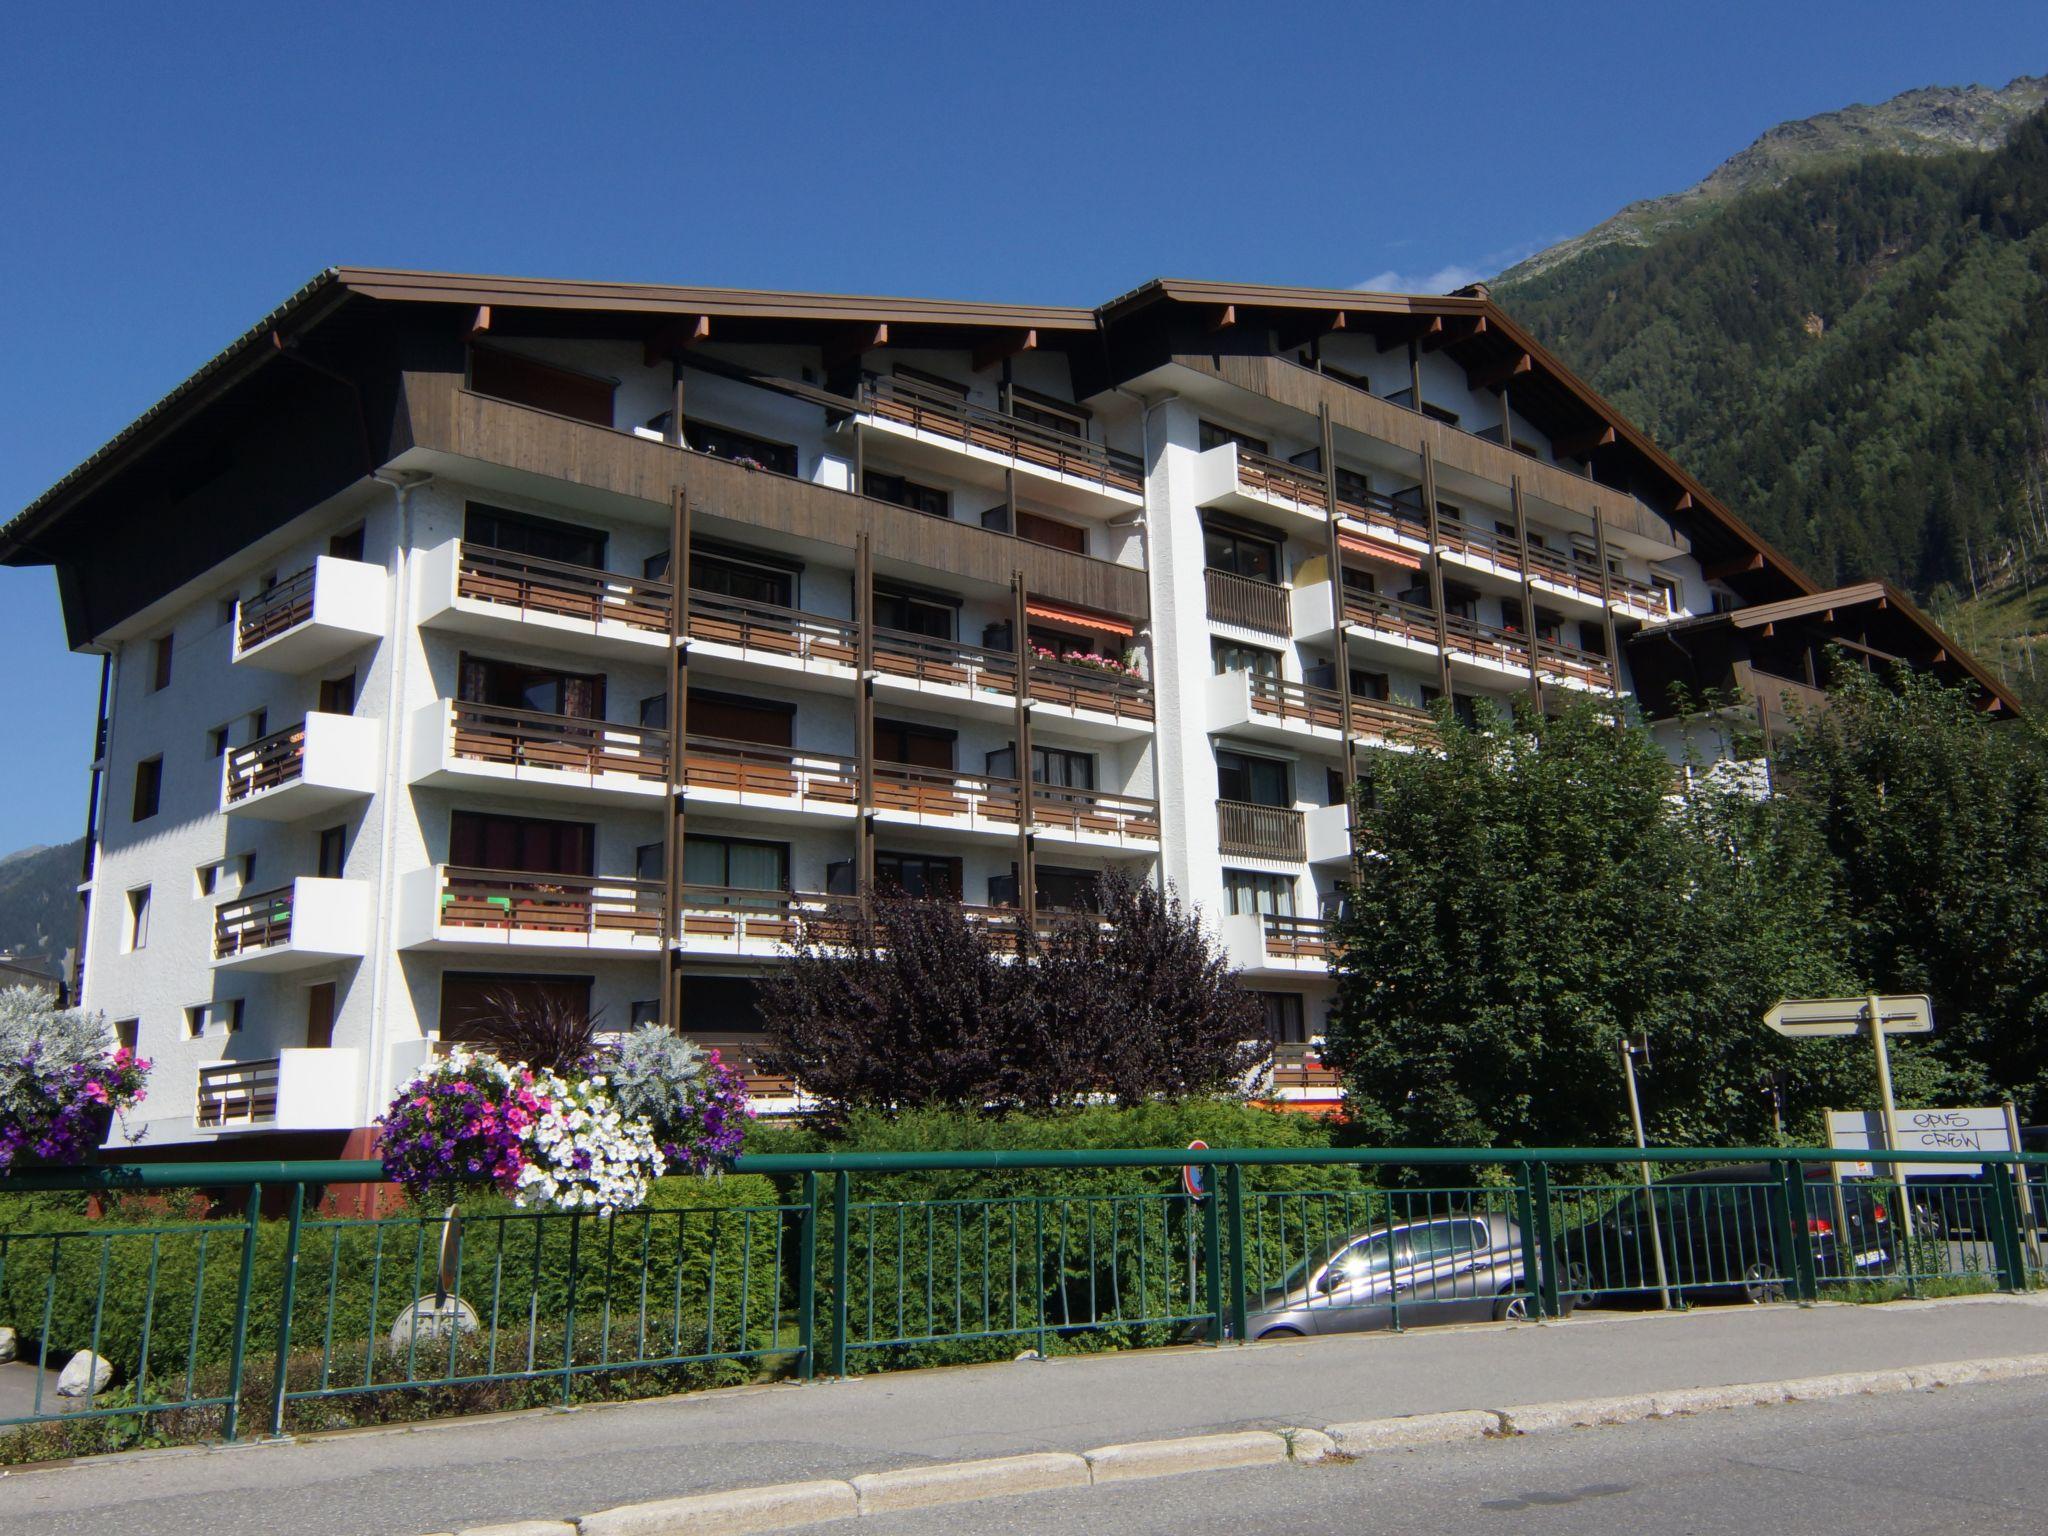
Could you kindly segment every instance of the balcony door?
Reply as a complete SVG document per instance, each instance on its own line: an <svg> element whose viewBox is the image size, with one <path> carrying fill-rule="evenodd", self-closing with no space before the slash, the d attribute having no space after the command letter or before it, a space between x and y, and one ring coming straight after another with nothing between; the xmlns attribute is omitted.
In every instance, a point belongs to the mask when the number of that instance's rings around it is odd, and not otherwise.
<svg viewBox="0 0 2048 1536"><path fill-rule="evenodd" d="M594 570L604 569L607 537L603 531L477 503L468 503L465 513L464 542L484 546L507 553L524 555Z"/></svg>
<svg viewBox="0 0 2048 1536"><path fill-rule="evenodd" d="M578 1017L589 1018L594 977L500 973L449 972L443 976L438 1038L443 1043L470 1042L482 1037L486 1021L510 1008L555 1005Z"/></svg>
<svg viewBox="0 0 2048 1536"><path fill-rule="evenodd" d="M594 875L595 828L592 824L458 810L451 814L449 863L465 868L534 874L553 874L586 877Z"/></svg>
<svg viewBox="0 0 2048 1536"><path fill-rule="evenodd" d="M881 892L938 900L959 901L964 887L962 858L878 849L875 855L875 887ZM838 861L827 866L827 892L849 896L855 892L854 867L850 861Z"/></svg>
<svg viewBox="0 0 2048 1536"><path fill-rule="evenodd" d="M576 674L464 654L460 661L459 698L464 702L579 719L603 719L605 715L605 676L601 674Z"/></svg>
<svg viewBox="0 0 2048 1536"><path fill-rule="evenodd" d="M794 706L692 688L688 696L688 723L689 735L786 748L793 747Z"/></svg>
<svg viewBox="0 0 2048 1536"><path fill-rule="evenodd" d="M1218 750L1217 761L1219 798L1239 803L1275 807L1291 807L1294 802L1291 780L1291 765L1287 760L1268 758L1231 750Z"/></svg>
<svg viewBox="0 0 2048 1536"><path fill-rule="evenodd" d="M957 732L894 720L878 719L874 723L874 756L880 762L947 771L954 770Z"/></svg>

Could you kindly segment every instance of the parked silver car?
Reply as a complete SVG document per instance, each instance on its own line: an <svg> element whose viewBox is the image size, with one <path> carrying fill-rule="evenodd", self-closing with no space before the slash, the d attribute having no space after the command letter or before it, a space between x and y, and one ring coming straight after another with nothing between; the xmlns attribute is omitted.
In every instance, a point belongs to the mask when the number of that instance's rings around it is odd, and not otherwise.
<svg viewBox="0 0 2048 1536"><path fill-rule="evenodd" d="M1521 1234L1515 1223L1502 1215L1442 1216L1378 1227L1347 1236L1303 1259L1276 1285L1252 1300L1247 1316L1247 1336L1252 1339L1381 1329L1399 1325L1497 1320L1529 1316Z"/></svg>

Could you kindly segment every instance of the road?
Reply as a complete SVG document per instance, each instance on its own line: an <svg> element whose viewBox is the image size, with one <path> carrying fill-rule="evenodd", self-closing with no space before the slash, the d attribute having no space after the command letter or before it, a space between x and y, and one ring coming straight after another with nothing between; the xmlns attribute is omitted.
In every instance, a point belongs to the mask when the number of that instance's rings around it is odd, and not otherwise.
<svg viewBox="0 0 2048 1536"><path fill-rule="evenodd" d="M1939 1531L1947 1536L2039 1535L2048 1522L2048 1379L1929 1392L1716 1412L1692 1417L1360 1457L1352 1462L1225 1472L961 1505L860 1521L862 1536L998 1536L1026 1529L1038 1536L1188 1536L1341 1532L1349 1536L1406 1536L1453 1531L1465 1536L1880 1536Z"/></svg>

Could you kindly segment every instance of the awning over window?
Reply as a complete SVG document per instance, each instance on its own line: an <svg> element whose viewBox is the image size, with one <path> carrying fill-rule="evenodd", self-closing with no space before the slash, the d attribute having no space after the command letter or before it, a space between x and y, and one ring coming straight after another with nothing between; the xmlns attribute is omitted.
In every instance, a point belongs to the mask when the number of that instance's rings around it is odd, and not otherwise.
<svg viewBox="0 0 2048 1536"><path fill-rule="evenodd" d="M1343 550L1376 560L1416 570L1421 568L1420 557L1397 546L1356 535L1339 532L1339 544Z"/></svg>
<svg viewBox="0 0 2048 1536"><path fill-rule="evenodd" d="M1026 613L1030 617L1128 638L1135 635L1135 627L1128 621L1052 604L1036 599L1027 599Z"/></svg>

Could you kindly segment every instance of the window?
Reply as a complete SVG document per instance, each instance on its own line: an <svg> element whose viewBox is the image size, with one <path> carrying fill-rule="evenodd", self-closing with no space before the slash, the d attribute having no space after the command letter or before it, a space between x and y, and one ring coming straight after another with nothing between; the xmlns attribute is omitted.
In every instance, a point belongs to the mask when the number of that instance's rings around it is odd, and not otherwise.
<svg viewBox="0 0 2048 1536"><path fill-rule="evenodd" d="M616 386L613 381L519 354L475 345L470 349L469 388L478 393L610 428L614 423L613 397Z"/></svg>
<svg viewBox="0 0 2048 1536"><path fill-rule="evenodd" d="M335 535L330 539L328 552L331 557L358 562L364 560L365 548L364 526L359 524L350 529Z"/></svg>
<svg viewBox="0 0 2048 1536"><path fill-rule="evenodd" d="M157 815L160 805L163 773L163 759L159 756L139 762L136 766L130 819L138 823Z"/></svg>
<svg viewBox="0 0 2048 1536"><path fill-rule="evenodd" d="M956 732L901 721L876 719L873 728L873 750L875 758L881 762L945 770L953 769Z"/></svg>
<svg viewBox="0 0 2048 1536"><path fill-rule="evenodd" d="M443 1042L467 1042L479 1038L481 1022L496 1012L501 1000L507 997L530 1002L553 1002L587 1018L594 977L537 974L450 972L443 975L438 1037Z"/></svg>
<svg viewBox="0 0 2048 1536"><path fill-rule="evenodd" d="M1199 446L1203 452L1232 442L1243 449L1264 455L1270 453L1270 443L1266 440L1204 419L1199 422Z"/></svg>
<svg viewBox="0 0 2048 1536"><path fill-rule="evenodd" d="M212 728L208 733L208 745L209 755L215 758L223 757L229 744L230 728L226 724Z"/></svg>
<svg viewBox="0 0 2048 1536"><path fill-rule="evenodd" d="M1385 701L1392 699L1390 674L1352 667L1349 680L1351 692L1354 698Z"/></svg>
<svg viewBox="0 0 2048 1536"><path fill-rule="evenodd" d="M635 1000L630 1006L629 1020L632 1027L636 1029L659 1023L660 1003L658 999Z"/></svg>
<svg viewBox="0 0 2048 1536"><path fill-rule="evenodd" d="M354 713L357 693L356 674L352 671L344 676L321 680L317 712L328 714L349 715Z"/></svg>
<svg viewBox="0 0 2048 1536"><path fill-rule="evenodd" d="M693 689L689 690L687 726L690 735L761 745L787 747L793 746L794 705Z"/></svg>
<svg viewBox="0 0 2048 1536"><path fill-rule="evenodd" d="M512 872L587 876L594 873L594 826L584 823L459 810L450 813L449 863L460 867Z"/></svg>
<svg viewBox="0 0 2048 1536"><path fill-rule="evenodd" d="M684 439L688 447L701 453L791 476L798 475L798 454L794 446L693 419L685 416Z"/></svg>
<svg viewBox="0 0 2048 1536"><path fill-rule="evenodd" d="M513 554L521 554L591 569L604 568L607 537L603 531L483 504L468 503L465 512L464 541Z"/></svg>
<svg viewBox="0 0 2048 1536"><path fill-rule="evenodd" d="M1255 993L1262 1004L1268 1038L1277 1044L1305 1044L1308 1039L1303 998L1299 993L1277 992Z"/></svg>
<svg viewBox="0 0 2048 1536"><path fill-rule="evenodd" d="M1093 754L1065 749L1033 746L1031 754L1033 782L1063 788L1090 790L1095 788L1095 759ZM991 777L1012 778L1016 776L1016 748L1012 745L987 752L986 771Z"/></svg>
<svg viewBox="0 0 2048 1536"><path fill-rule="evenodd" d="M1377 592L1377 576L1373 571L1352 566L1346 565L1340 568L1340 583L1345 590L1371 594Z"/></svg>
<svg viewBox="0 0 2048 1536"><path fill-rule="evenodd" d="M169 686L172 675L173 636L167 634L156 639L153 646L152 679L151 691L161 691Z"/></svg>
<svg viewBox="0 0 2048 1536"><path fill-rule="evenodd" d="M605 677L601 674L570 674L464 654L460 664L459 696L462 701L581 719L603 719L605 703Z"/></svg>
<svg viewBox="0 0 2048 1536"><path fill-rule="evenodd" d="M1294 880L1291 876L1240 870L1224 869L1226 911L1231 915L1265 915L1294 916Z"/></svg>
<svg viewBox="0 0 2048 1536"><path fill-rule="evenodd" d="M268 718L267 709L259 709L252 712L246 717L248 724L248 740L252 742L261 739L268 734Z"/></svg>
<svg viewBox="0 0 2048 1536"><path fill-rule="evenodd" d="M945 490L915 482L903 476L868 469L863 475L863 492L868 497L899 505L924 514L942 518L951 518L950 494Z"/></svg>
<svg viewBox="0 0 2048 1536"><path fill-rule="evenodd" d="M114 1021L113 1028L116 1037L117 1047L133 1052L139 1049L139 1019L135 1018Z"/></svg>
<svg viewBox="0 0 2048 1536"><path fill-rule="evenodd" d="M331 1049L338 990L334 981L315 983L307 988L307 1013L305 1035L305 1044L309 1049Z"/></svg>
<svg viewBox="0 0 2048 1536"><path fill-rule="evenodd" d="M131 952L147 948L152 900L152 888L146 885L129 890L127 894L127 927L124 949Z"/></svg>
<svg viewBox="0 0 2048 1536"><path fill-rule="evenodd" d="M1675 615L1682 610L1682 590L1680 581L1673 577L1653 572L1650 578L1650 585L1663 595L1668 611Z"/></svg>
<svg viewBox="0 0 2048 1536"><path fill-rule="evenodd" d="M666 729L669 723L667 693L646 696L640 700L638 708L638 719L641 726L653 729Z"/></svg>
<svg viewBox="0 0 2048 1536"><path fill-rule="evenodd" d="M1366 505L1372 501L1372 492L1368 475L1339 465L1335 470L1336 486L1340 501L1356 505Z"/></svg>
<svg viewBox="0 0 2048 1536"><path fill-rule="evenodd" d="M256 865L256 855L253 851L238 855L241 888L246 890L253 884Z"/></svg>
<svg viewBox="0 0 2048 1536"><path fill-rule="evenodd" d="M961 858L885 851L875 853L875 883L878 889L914 896L958 901L963 888ZM854 865L848 860L827 865L827 893L847 896L855 892Z"/></svg>
<svg viewBox="0 0 2048 1536"><path fill-rule="evenodd" d="M873 594L873 621L878 628L948 640L956 638L958 607L957 602L877 586Z"/></svg>
<svg viewBox="0 0 2048 1536"><path fill-rule="evenodd" d="M1272 584L1279 583L1281 568L1281 545L1276 538L1211 522L1204 525L1205 564L1210 569Z"/></svg>
<svg viewBox="0 0 2048 1536"><path fill-rule="evenodd" d="M214 862L198 866L195 870L195 887L197 895L201 898L208 898L215 894L224 867L220 862Z"/></svg>
<svg viewBox="0 0 2048 1536"><path fill-rule="evenodd" d="M1095 911L1099 909L1099 873L1093 870L1039 864L1036 868L1037 900L1040 909L1064 911ZM1011 880L1014 889L1015 877L1014 865Z"/></svg>
<svg viewBox="0 0 2048 1536"><path fill-rule="evenodd" d="M913 367L898 364L891 370L894 377L922 387L925 393L934 392L961 402L966 402L970 394L970 386L942 376Z"/></svg>
<svg viewBox="0 0 2048 1536"><path fill-rule="evenodd" d="M316 877L321 878L337 879L342 877L347 851L347 827L343 825L324 829L319 832L316 860Z"/></svg>
<svg viewBox="0 0 2048 1536"><path fill-rule="evenodd" d="M727 556L699 553L693 547L689 583L692 591L781 607L795 606L794 575L791 571L742 561ZM660 572L649 571L650 576L666 577L667 557L662 555Z"/></svg>
<svg viewBox="0 0 2048 1536"><path fill-rule="evenodd" d="M1089 414L1086 409L1013 385L1010 390L1010 413L1019 420L1054 431L1085 439L1088 435Z"/></svg>
<svg viewBox="0 0 2048 1536"><path fill-rule="evenodd" d="M211 1027L218 1033L230 1035L240 1032L242 1025L243 998L215 1000L205 1004L190 1006L184 1010L187 1038L200 1039Z"/></svg>
<svg viewBox="0 0 2048 1536"><path fill-rule="evenodd" d="M1226 800L1266 806L1291 806L1294 799L1291 788L1291 765L1287 761L1256 756L1232 750L1218 750L1217 755L1219 797Z"/></svg>
<svg viewBox="0 0 2048 1536"><path fill-rule="evenodd" d="M1740 605L1739 599L1731 592L1718 589L1711 590L1711 612L1717 614L1735 611Z"/></svg>
<svg viewBox="0 0 2048 1536"><path fill-rule="evenodd" d="M685 835L683 879L687 885L763 891L789 891L790 849L789 844L717 836ZM658 859L659 845L653 847Z"/></svg>
<svg viewBox="0 0 2048 1536"><path fill-rule="evenodd" d="M1015 532L1017 536L1029 542L1079 554L1087 553L1087 537L1085 529L1020 509L1017 514Z"/></svg>
<svg viewBox="0 0 2048 1536"><path fill-rule="evenodd" d="M239 600L237 594L231 592L218 598L216 602L216 626L229 624L235 619Z"/></svg>
<svg viewBox="0 0 2048 1536"><path fill-rule="evenodd" d="M1281 657L1279 653L1222 639L1214 639L1212 643L1212 655L1215 673L1220 674L1235 671L1244 671L1261 678L1278 678L1281 674Z"/></svg>

